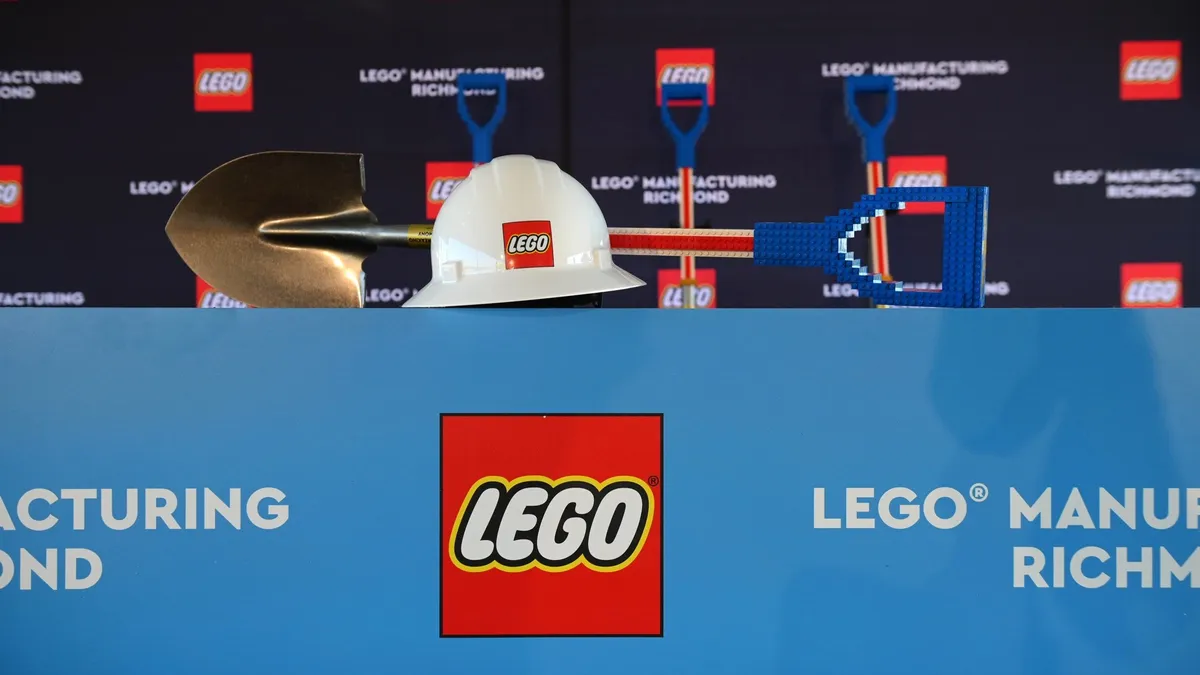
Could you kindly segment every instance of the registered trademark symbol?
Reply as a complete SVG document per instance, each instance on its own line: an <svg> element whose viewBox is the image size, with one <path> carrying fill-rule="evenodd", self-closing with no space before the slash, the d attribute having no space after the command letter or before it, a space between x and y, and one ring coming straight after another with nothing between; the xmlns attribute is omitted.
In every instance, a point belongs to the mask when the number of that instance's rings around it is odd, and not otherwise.
<svg viewBox="0 0 1200 675"><path fill-rule="evenodd" d="M649 486L654 487L659 485L660 481L658 476L653 475L648 478L648 482Z"/></svg>
<svg viewBox="0 0 1200 675"><path fill-rule="evenodd" d="M989 495L989 491L986 485L981 483L973 483L969 490L969 495L972 500L976 502L981 502L986 501Z"/></svg>

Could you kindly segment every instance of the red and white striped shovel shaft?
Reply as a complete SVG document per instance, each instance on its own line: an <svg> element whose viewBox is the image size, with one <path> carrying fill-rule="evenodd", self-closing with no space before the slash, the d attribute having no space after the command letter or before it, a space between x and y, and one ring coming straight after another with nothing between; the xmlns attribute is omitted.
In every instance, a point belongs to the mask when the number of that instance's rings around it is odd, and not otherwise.
<svg viewBox="0 0 1200 675"><path fill-rule="evenodd" d="M693 172L690 167L680 167L678 176L679 182L679 209L681 229L687 231L694 230L694 205L692 176ZM695 265L695 256L685 255L681 257L681 268L680 285L682 296L682 304L685 309L694 307L693 296L696 278Z"/></svg>
<svg viewBox="0 0 1200 675"><path fill-rule="evenodd" d="M890 264L888 250L886 218L881 215L870 218L871 270L886 279L890 279ZM867 180L868 194L875 195L878 188L885 187L882 162L867 162Z"/></svg>
<svg viewBox="0 0 1200 675"><path fill-rule="evenodd" d="M686 260L702 257L753 258L754 242L753 229L716 229L708 230L661 228L608 228L613 255L666 256L678 256Z"/></svg>

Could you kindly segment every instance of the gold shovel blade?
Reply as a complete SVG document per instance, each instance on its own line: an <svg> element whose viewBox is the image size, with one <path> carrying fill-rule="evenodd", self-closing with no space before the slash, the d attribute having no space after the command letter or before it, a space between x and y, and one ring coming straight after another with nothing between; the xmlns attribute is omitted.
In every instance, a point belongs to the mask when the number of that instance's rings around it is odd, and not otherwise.
<svg viewBox="0 0 1200 675"><path fill-rule="evenodd" d="M257 307L334 308L363 307L362 261L377 249L375 243L360 233L378 221L361 199L366 188L362 154L274 151L248 155L228 162L206 175L182 198L168 221L166 233L176 250L193 272L222 293Z"/></svg>

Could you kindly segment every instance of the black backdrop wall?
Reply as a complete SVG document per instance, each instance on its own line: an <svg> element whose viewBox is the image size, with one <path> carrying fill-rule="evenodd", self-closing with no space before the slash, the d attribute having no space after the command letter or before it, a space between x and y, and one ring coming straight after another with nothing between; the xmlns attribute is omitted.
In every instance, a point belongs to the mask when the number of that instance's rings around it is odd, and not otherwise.
<svg viewBox="0 0 1200 675"><path fill-rule="evenodd" d="M162 228L184 188L226 160L260 150L287 149L364 152L367 166L367 204L386 222L428 222L431 162L469 162L470 139L455 110L454 69L510 68L508 114L495 138L495 154L525 153L556 161L592 190L612 226L669 226L677 217L659 181L674 176L673 147L654 106L657 49L712 49L716 102L698 150L697 171L710 188L698 190L697 220L713 227L746 227L763 220L818 220L848 206L866 190L860 143L842 108L842 75L866 72L898 76L899 111L886 139L890 166L935 172L940 161L949 184L992 187L988 256L989 306L1119 306L1127 281L1182 277L1184 303L1200 305L1200 168L1199 15L1195 0L1092 1L802 0L407 0L255 0L159 3L0 0L0 305L191 306L197 302L196 280L170 247ZM861 306L816 270L756 269L746 261L700 262L716 270L720 306ZM937 282L940 216L903 213L890 219L893 271L904 281ZM370 305L396 305L429 278L428 253L385 250L367 262ZM253 92L218 103L239 111L198 110L194 76L203 63L250 66ZM612 295L612 306L655 306L657 270L677 267L672 259L621 259L620 263L649 282L646 288Z"/></svg>

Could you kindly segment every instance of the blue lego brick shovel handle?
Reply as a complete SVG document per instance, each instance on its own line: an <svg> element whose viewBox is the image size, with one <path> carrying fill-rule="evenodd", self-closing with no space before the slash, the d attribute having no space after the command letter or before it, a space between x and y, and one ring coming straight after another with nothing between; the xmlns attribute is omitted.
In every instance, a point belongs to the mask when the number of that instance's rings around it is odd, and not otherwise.
<svg viewBox="0 0 1200 675"><path fill-rule="evenodd" d="M472 158L474 163L481 164L491 161L493 152L492 147L492 140L495 132L505 115L507 98L507 82L504 74L462 73L457 76L457 106L460 117L465 123L472 138ZM465 91L469 89L497 89L496 103L491 118L481 126L475 121L467 107Z"/></svg>
<svg viewBox="0 0 1200 675"><path fill-rule="evenodd" d="M863 139L864 151L864 161L869 162L883 162L885 158L884 137L895 116L897 99L894 78L890 76L853 76L845 78L845 103L847 114ZM856 98L857 93L886 93L886 109L881 119L874 125L869 124L861 113Z"/></svg>
<svg viewBox="0 0 1200 675"><path fill-rule="evenodd" d="M661 101L660 110L663 123L675 142L677 168L694 168L696 145L707 124L709 112L708 89L707 84L663 84L661 88ZM673 100L700 100L700 112L692 128L685 132L680 129L670 114L669 103Z"/></svg>
<svg viewBox="0 0 1200 675"><path fill-rule="evenodd" d="M851 285L860 296L885 305L915 307L970 308L984 306L985 261L989 189L984 187L890 188L879 188L875 195L864 195L852 209L842 209L837 216L826 217L824 223L795 223L767 222L754 224L754 265L805 267L819 267L842 283ZM849 239L868 225L871 217L881 215L884 211L902 208L905 202L942 202L946 205L943 218L942 289L935 292L905 290L903 282L889 282L874 274L849 250Z"/></svg>

